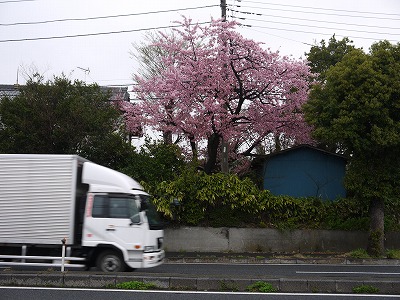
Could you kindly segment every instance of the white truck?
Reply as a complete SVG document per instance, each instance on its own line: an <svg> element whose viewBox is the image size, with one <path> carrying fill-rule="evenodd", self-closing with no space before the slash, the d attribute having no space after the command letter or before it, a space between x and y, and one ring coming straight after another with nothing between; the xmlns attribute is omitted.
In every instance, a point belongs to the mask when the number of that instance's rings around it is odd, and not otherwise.
<svg viewBox="0 0 400 300"><path fill-rule="evenodd" d="M139 183L126 175L106 167L91 162L75 155L17 154L0 154L0 266L15 266L19 265L47 267L84 268L96 267L105 272L119 272L131 269L154 267L163 263L165 255L163 248L163 233L162 224L148 194L143 189Z"/></svg>

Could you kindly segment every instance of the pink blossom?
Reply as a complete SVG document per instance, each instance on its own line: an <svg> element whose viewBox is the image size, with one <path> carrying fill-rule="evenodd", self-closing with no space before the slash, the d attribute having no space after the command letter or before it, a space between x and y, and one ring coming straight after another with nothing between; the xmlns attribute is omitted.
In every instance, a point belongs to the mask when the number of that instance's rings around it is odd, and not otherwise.
<svg viewBox="0 0 400 300"><path fill-rule="evenodd" d="M190 19L184 18L180 24L184 27L175 30L174 37L160 32L160 40L157 45L167 54L162 58L165 69L149 79L138 76L134 77L138 85L133 89L142 102L127 109L127 124L146 125L158 130L167 131L193 141L206 143L207 138L216 133L231 144L230 150L232 159L239 153L249 153L256 145L262 143L267 135L283 136L293 144L311 142L310 134L311 128L305 123L301 109L308 97L310 72L305 62L292 59L288 57L281 57L278 53L263 49L259 43L245 38L235 31L236 23L213 19L210 25L202 26L191 23Z"/></svg>

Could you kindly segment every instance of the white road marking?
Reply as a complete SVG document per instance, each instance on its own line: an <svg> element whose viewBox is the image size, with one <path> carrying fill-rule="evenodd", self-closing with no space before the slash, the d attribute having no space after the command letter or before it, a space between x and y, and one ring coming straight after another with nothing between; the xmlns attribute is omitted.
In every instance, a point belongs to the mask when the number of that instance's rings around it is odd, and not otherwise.
<svg viewBox="0 0 400 300"><path fill-rule="evenodd" d="M318 272L308 271L296 271L297 274L355 274L374 275L400 275L400 273L395 273L377 272L334 272L322 271Z"/></svg>
<svg viewBox="0 0 400 300"><path fill-rule="evenodd" d="M12 287L0 286L0 290L5 289L17 289L40 290L59 290L88 291L96 293L103 292L133 293L139 294L140 293L172 294L205 294L238 295L261 295L266 296L270 295L283 296L300 296L319 297L317 296L333 297L337 298L342 297L363 298L363 299L371 297L376 299L381 297L388 298L400 298L400 295L370 294L342 294L328 293L330 294L322 293L271 293L249 292L232 292L210 291L181 291L159 290L133 290L111 289L104 289L82 288L66 288L44 287Z"/></svg>

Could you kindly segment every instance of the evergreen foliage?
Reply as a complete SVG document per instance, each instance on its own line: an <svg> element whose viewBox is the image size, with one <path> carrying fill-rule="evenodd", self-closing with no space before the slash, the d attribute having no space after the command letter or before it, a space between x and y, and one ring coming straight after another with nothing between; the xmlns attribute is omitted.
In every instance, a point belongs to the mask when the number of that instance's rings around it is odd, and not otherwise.
<svg viewBox="0 0 400 300"><path fill-rule="evenodd" d="M368 203L361 201L356 198L344 198L333 201L323 201L317 198L296 198L288 196L276 196L265 190L259 190L253 182L247 178L241 179L236 175L218 173L209 175L191 168L187 168L175 180L162 182L152 186L147 186L150 193L154 195L154 201L159 211L170 225L179 225L223 227L260 227L284 229L303 229L307 228L318 229L347 230L369 230L369 218ZM399 216L395 213L387 215L387 231L393 231L399 230ZM399 199L392 199L392 205L398 207L400 203ZM176 198L179 202L178 206L173 205Z"/></svg>
<svg viewBox="0 0 400 300"><path fill-rule="evenodd" d="M119 127L120 111L109 102L109 94L102 92L98 85L87 85L79 81L72 82L64 77L55 77L53 81L42 82L40 77L38 81L29 80L25 86L21 86L18 94L15 98L2 97L0 101L0 153L77 154L103 165L118 168L126 163L125 159L133 149L125 140L123 130L115 130Z"/></svg>
<svg viewBox="0 0 400 300"><path fill-rule="evenodd" d="M314 127L314 137L322 143L336 145L337 149L348 155L350 159L346 176L346 187L348 191L357 197L369 203L370 217L370 228L369 253L378 256L382 255L384 250L384 207L387 202L398 198L400 182L400 74L400 44L392 45L387 40L372 45L369 53L365 53L359 49L354 50L343 56L342 60L327 70L325 79L322 83L314 85L308 101L304 106L307 121Z"/></svg>

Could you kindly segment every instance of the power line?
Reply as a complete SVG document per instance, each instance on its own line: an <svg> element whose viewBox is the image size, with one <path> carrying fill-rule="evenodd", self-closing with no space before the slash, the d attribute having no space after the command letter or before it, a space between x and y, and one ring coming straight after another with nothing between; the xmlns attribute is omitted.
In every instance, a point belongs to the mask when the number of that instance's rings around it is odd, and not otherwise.
<svg viewBox="0 0 400 300"><path fill-rule="evenodd" d="M5 1L0 1L0 4L11 3L26 2L30 2L35 1L37 0L9 0Z"/></svg>
<svg viewBox="0 0 400 300"><path fill-rule="evenodd" d="M339 14L325 13L305 11L281 9L238 5L233 5L229 4L228 10L241 14L259 17L268 17L268 21L259 19L252 19L252 18L236 16L232 13L230 18L239 20L240 25L246 28L252 28L252 30L262 33L261 31L254 30L253 28L258 28L276 30L317 35L324 34L299 29L296 27L302 26L339 31L343 30L362 33L377 34L385 34L381 32L364 31L360 30L347 28L346 29L332 28L325 26L295 24L287 22L272 21L270 18L281 18L311 22L316 22L320 24L330 23L331 24L338 24L348 26L361 26L370 28L390 30L396 30L400 29L386 26L376 26L356 24L351 24L340 22L321 21L312 19L299 18L287 16L273 15L260 13L260 9L280 11L289 11L299 13L329 15L335 15L344 16ZM247 21L265 22L295 26L296 29L292 29L251 25ZM299 6L283 5L280 6L296 7L317 9L330 11L330 10L334 11L357 12L355 11L341 10L325 9ZM376 41L376 38L364 37L357 37L353 36L352 38L356 38ZM242 11L241 9L246 7L253 8L257 12L247 11ZM245 1L251 3L260 3L262 2L252 1ZM399 35L398 33L392 34L385 32L388 35ZM293 40L291 40L300 43L310 45L310 44ZM387 19L391 20L394 18L378 18L381 19ZM367 16L365 17L370 19L375 17ZM286 39L285 37L274 35L281 38ZM364 16L356 16L355 17L361 18ZM385 14L388 15L398 15L396 14ZM234 7L238 7L240 9L234 9ZM399 40L389 40L396 42ZM279 4L270 4L273 5L281 5ZM261 3L268 5L269 3ZM379 15L385 15L384 13ZM344 15L348 17L350 15Z"/></svg>
<svg viewBox="0 0 400 300"><path fill-rule="evenodd" d="M92 17L80 18L72 18L60 19L50 20L31 22L27 22L5 23L0 23L0 26L4 26L27 25L31 25L42 24L59 22L74 21L83 21L100 19L115 18L133 16L144 15L171 12L190 10L200 9L207 8L216 7L220 5L207 5L209 6L205 6L186 8L174 9L158 11L145 12L141 13L124 14L105 16ZM28 1L34 1L32 0L25 0Z"/></svg>
<svg viewBox="0 0 400 300"><path fill-rule="evenodd" d="M287 29L271 27L262 26L258 26L243 24L241 24L239 25L251 28L259 28L276 30L293 32L311 34L322 34L329 35L325 33L319 33L307 31L298 30L294 29ZM351 38L355 38L369 40L377 40L379 39L367 37L351 36L345 36ZM398 42L398 40L387 40L390 42ZM345 37L342 35L336 34L336 36L340 36Z"/></svg>
<svg viewBox="0 0 400 300"><path fill-rule="evenodd" d="M399 18L378 17L374 16L361 16L345 14L341 14L322 12L318 12L319 15L323 15L340 16L345 17L362 18L371 19L390 20L399 20ZM316 14L316 12L307 11L303 11L286 9L269 8L261 7L248 6L234 5L227 5L229 6L239 8L243 7L248 8L256 9L269 10L282 11L299 13L312 14Z"/></svg>
<svg viewBox="0 0 400 300"><path fill-rule="evenodd" d="M389 29L400 30L400 28L389 27L385 26L370 25L364 24L354 24L341 22L329 21L312 20L303 18L299 18L286 16L285 17L273 15L257 13L228 9L231 11L242 14L259 16L266 17L271 17L287 19L304 21L322 23L336 24L341 25L345 25L361 27L368 27L372 28ZM232 16L230 17L237 18L241 19L243 18ZM297 23L296 26L298 25Z"/></svg>
<svg viewBox="0 0 400 300"><path fill-rule="evenodd" d="M313 44L308 43L285 37L284 37L277 35L269 33L268 34L269 35L274 36L279 38L284 39L295 42L309 46L313 46ZM254 28L250 25L247 25L241 24L239 25L248 30L250 30L256 32L263 33L261 34L266 34L265 32L253 29Z"/></svg>
<svg viewBox="0 0 400 300"><path fill-rule="evenodd" d="M311 25L301 24L297 24L285 22L280 22L268 20L260 20L248 18L245 19L245 20L273 23L277 24L290 25L296 26L309 27L321 29L339 30L343 30L357 32L362 33L377 34L396 35L400 35L400 33L394 33L388 34L390 33L375 32L360 30L352 29L348 28L344 29L339 28L335 28L320 26Z"/></svg>
<svg viewBox="0 0 400 300"><path fill-rule="evenodd" d="M292 5L284 4L268 3L264 2L252 1L246 0L246 3L251 3L268 5L277 6L291 7L302 8L318 10L331 11L345 12L356 13L369 14L388 15L399 16L400 18L400 14L386 13L376 12L358 11L352 10L334 9L324 8L320 8L305 6Z"/></svg>
<svg viewBox="0 0 400 300"><path fill-rule="evenodd" d="M90 36L96 36L105 35L116 34L127 33L143 31L153 30L166 29L173 28L182 27L182 25L171 25L169 26L162 26L158 27L146 28L127 30L116 31L106 32L92 33L84 34L68 35L60 36L42 37L30 38L14 39L0 40L0 43L11 42L33 41L40 40L62 39L67 38L85 37ZM209 24L211 22L200 22L196 24L200 24L199 25L205 24Z"/></svg>

